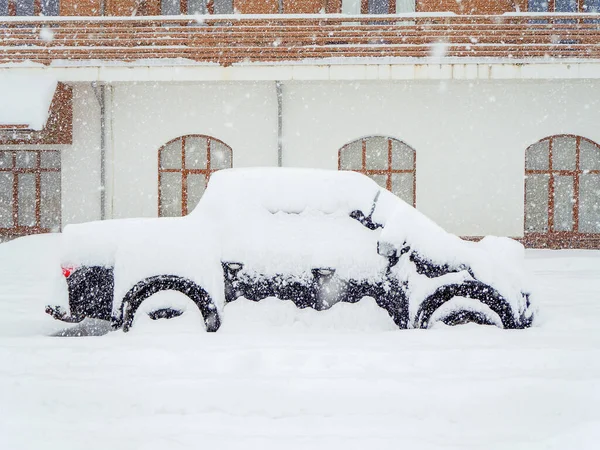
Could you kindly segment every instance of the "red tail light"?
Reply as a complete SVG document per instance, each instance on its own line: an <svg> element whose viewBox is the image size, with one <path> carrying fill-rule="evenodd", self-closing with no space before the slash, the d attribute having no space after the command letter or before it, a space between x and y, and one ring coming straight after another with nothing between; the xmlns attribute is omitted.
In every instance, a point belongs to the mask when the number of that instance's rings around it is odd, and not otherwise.
<svg viewBox="0 0 600 450"><path fill-rule="evenodd" d="M62 272L64 277L67 278L70 276L73 271L73 267L62 267Z"/></svg>

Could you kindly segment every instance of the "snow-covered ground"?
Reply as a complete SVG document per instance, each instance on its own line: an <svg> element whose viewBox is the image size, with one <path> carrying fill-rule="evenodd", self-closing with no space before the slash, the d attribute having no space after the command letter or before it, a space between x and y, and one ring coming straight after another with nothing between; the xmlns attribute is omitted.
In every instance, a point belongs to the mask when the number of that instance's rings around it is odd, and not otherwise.
<svg viewBox="0 0 600 450"><path fill-rule="evenodd" d="M65 326L44 315L44 304L51 302L52 282L59 274L56 236L33 236L0 245L0 449L183 449L401 449L600 449L600 251L527 251L527 265L538 287L539 323L534 329L505 331L492 327L467 326L403 331L394 330L391 320L367 299L356 305L339 304L327 312L297 311L290 303L267 300L258 304L240 301L226 307L223 328L216 334L203 333L200 315L191 308L180 318L169 321L140 320L130 334L115 332L100 336L56 337L52 334L101 334L107 330L102 324L88 324L65 332Z"/></svg>

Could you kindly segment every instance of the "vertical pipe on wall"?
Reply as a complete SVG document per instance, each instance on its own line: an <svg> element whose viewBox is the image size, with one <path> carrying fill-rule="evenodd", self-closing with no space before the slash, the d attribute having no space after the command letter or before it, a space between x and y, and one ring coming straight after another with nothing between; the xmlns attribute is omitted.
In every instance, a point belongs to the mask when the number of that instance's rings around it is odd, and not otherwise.
<svg viewBox="0 0 600 450"><path fill-rule="evenodd" d="M105 118L106 114L106 90L104 85L98 86L96 82L92 82L92 86L100 107L100 219L105 221L106 215L106 137L106 122Z"/></svg>
<svg viewBox="0 0 600 450"><path fill-rule="evenodd" d="M283 159L283 87L281 81L276 81L275 84L276 88L277 102L277 113L278 117L277 126L277 135L278 157L278 167L282 167Z"/></svg>
<svg viewBox="0 0 600 450"><path fill-rule="evenodd" d="M106 146L105 156L110 163L107 167L105 184L106 182L105 190L104 190L107 201L105 205L105 212L106 218L113 218L114 204L114 175L115 171L114 144L114 110L113 106L114 96L114 90L111 84L106 85L106 108L105 112L106 128L106 138L105 142Z"/></svg>

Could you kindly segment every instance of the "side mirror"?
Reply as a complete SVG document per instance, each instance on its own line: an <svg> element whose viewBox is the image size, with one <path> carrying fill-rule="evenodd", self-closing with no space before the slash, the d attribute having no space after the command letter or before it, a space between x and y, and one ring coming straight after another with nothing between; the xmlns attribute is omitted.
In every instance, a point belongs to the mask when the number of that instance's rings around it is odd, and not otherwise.
<svg viewBox="0 0 600 450"><path fill-rule="evenodd" d="M389 258L397 258L398 256L398 252L396 247L392 244L388 242L382 241L378 241L377 246L377 253L381 256L383 256Z"/></svg>

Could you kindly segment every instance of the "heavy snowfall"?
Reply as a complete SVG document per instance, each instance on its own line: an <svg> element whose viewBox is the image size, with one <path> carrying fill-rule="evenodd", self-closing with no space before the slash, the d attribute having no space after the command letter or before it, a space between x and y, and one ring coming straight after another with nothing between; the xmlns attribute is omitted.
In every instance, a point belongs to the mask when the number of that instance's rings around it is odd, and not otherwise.
<svg viewBox="0 0 600 450"><path fill-rule="evenodd" d="M534 327L523 330L504 330L491 326L467 325L452 327L437 325L431 330L398 330L387 314L367 298L356 304L339 304L327 311L299 310L290 302L269 299L256 303L241 299L228 306L225 320L219 333L205 333L199 310L190 307L177 319L154 321L142 317L130 332L115 331L99 320L68 326L43 314L59 270L59 234L24 237L0 246L0 449L177 449L202 447L220 449L367 449L596 449L600 440L600 302L600 252L527 250L525 265L537 293L538 319ZM178 293L161 293L173 296L184 306L188 300Z"/></svg>

